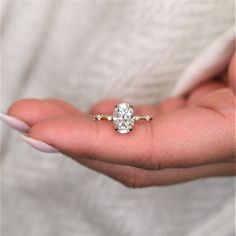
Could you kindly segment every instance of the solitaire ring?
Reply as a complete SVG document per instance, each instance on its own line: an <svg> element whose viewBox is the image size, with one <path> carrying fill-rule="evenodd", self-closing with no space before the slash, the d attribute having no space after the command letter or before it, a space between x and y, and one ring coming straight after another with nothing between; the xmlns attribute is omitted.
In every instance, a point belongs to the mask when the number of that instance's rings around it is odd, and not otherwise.
<svg viewBox="0 0 236 236"><path fill-rule="evenodd" d="M121 104L117 104L114 108L113 114L111 115L106 115L102 114L96 115L93 116L93 119L98 121L103 120L112 121L114 125L116 131L117 131L122 134L128 133L129 132L133 130L134 123L137 121L143 120L146 121L150 121L154 118L152 116L148 115L135 115L134 112L133 106L127 103L119 103Z"/></svg>

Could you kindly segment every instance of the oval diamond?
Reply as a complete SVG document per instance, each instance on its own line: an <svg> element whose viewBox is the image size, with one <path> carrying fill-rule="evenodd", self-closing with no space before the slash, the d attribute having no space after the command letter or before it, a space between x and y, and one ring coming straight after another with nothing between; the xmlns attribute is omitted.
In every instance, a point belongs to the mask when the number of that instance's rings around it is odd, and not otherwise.
<svg viewBox="0 0 236 236"><path fill-rule="evenodd" d="M127 133L132 130L135 120L134 111L132 107L132 106L127 103L121 103L117 105L116 106L113 115L112 120L113 118L113 123L115 127L116 130L122 134Z"/></svg>

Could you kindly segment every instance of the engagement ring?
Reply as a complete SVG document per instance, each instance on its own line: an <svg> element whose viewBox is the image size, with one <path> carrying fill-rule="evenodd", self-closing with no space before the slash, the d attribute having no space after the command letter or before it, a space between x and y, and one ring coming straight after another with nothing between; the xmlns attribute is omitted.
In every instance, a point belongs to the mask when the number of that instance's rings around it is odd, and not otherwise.
<svg viewBox="0 0 236 236"><path fill-rule="evenodd" d="M152 116L148 115L135 115L134 112L133 106L127 103L121 103L117 105L116 105L114 109L113 115L106 115L102 114L96 115L93 117L94 119L99 121L102 120L112 121L114 125L116 131L117 131L122 134L128 133L129 132L133 130L134 123L137 121L143 120L146 121L150 121L154 118Z"/></svg>

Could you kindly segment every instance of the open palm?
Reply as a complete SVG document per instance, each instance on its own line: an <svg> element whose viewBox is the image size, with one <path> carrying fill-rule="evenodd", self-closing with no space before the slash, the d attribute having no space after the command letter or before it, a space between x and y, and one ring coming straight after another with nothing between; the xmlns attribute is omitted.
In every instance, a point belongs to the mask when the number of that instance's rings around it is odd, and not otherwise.
<svg viewBox="0 0 236 236"><path fill-rule="evenodd" d="M136 114L149 114L155 117L152 122L136 122L133 132L123 135L115 132L111 122L102 121L96 122L92 120L90 114L84 113L66 102L54 99L39 100L35 99L26 99L18 101L9 108L8 115L19 118L31 127L28 134L32 138L43 141L82 164L90 168L107 175L131 187L139 187L172 184L209 176L235 175L235 139L234 134L235 108L234 84L235 80L235 64L233 59L226 75L227 79L220 81L213 81L203 84L184 97L172 98L157 105L144 105L135 107ZM105 100L93 106L90 113L94 114L103 113L108 114L112 113L114 106L120 101L114 100Z"/></svg>

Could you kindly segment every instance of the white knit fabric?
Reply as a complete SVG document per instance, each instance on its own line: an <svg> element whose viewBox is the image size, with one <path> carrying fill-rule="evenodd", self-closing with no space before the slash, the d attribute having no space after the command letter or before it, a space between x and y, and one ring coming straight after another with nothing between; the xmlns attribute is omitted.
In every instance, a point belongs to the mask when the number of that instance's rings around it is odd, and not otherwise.
<svg viewBox="0 0 236 236"><path fill-rule="evenodd" d="M234 25L234 0L198 0L110 1L106 0L70 1L15 1L2 1L1 33L2 37L2 71L3 75L1 93L3 111L16 99L27 97L55 97L69 101L85 111L92 103L107 97L118 97L133 103L156 103L170 95L175 87L174 94L181 94L196 83L193 65L189 66L200 54ZM2 148L1 152L2 170L2 232L4 236L167 236L234 236L234 178L210 178L173 186L138 189L129 189L105 176L92 171L67 158L57 154L44 154L36 151L19 141L17 134L4 127L2 129Z"/></svg>

